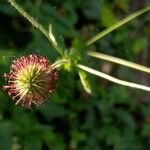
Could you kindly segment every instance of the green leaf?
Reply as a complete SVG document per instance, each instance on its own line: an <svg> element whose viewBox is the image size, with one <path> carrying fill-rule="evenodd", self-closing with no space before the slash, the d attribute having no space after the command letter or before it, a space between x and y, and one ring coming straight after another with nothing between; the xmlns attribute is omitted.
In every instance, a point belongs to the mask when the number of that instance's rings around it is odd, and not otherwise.
<svg viewBox="0 0 150 150"><path fill-rule="evenodd" d="M44 115L47 120L49 120L56 117L62 117L66 115L67 114L67 110L64 108L55 104L55 103L50 102L48 103L47 104L47 105L41 109L42 114Z"/></svg>
<svg viewBox="0 0 150 150"><path fill-rule="evenodd" d="M135 40L133 44L133 50L135 54L137 54L142 50L148 45L148 40L145 38L139 38Z"/></svg>
<svg viewBox="0 0 150 150"><path fill-rule="evenodd" d="M25 145L24 149L27 150L31 150L36 149L37 150L41 150L42 146L42 141L38 138L34 136L29 136L25 138L24 143L24 147Z"/></svg>
<svg viewBox="0 0 150 150"><path fill-rule="evenodd" d="M80 78L81 82L84 88L87 93L92 94L91 88L87 75L84 71L80 70L78 71Z"/></svg>
<svg viewBox="0 0 150 150"><path fill-rule="evenodd" d="M145 123L143 126L142 133L142 135L149 137L150 133L150 124L149 123Z"/></svg>
<svg viewBox="0 0 150 150"><path fill-rule="evenodd" d="M5 122L0 122L0 149L5 150L9 150L11 146L11 142L12 130L14 130L10 127L12 127L12 124L9 122L3 121Z"/></svg>
<svg viewBox="0 0 150 150"><path fill-rule="evenodd" d="M108 27L117 22L119 20L117 18L111 9L110 6L105 5L104 4L102 8L101 17L102 25L106 27Z"/></svg>
<svg viewBox="0 0 150 150"><path fill-rule="evenodd" d="M80 132L77 130L72 130L71 134L72 138L72 142L77 143L83 141L85 141L87 137L85 133L86 132L81 132L80 130Z"/></svg>

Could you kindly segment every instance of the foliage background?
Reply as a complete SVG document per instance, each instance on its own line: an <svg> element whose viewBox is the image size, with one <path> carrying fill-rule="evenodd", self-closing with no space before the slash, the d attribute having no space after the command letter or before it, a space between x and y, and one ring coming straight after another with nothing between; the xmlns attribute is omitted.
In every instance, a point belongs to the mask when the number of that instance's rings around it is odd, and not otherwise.
<svg viewBox="0 0 150 150"><path fill-rule="evenodd" d="M92 83L93 93L92 97L85 92L80 82L78 75L75 70L69 71L62 69L60 72L58 87L54 95L51 96L45 106L38 108L34 108L33 111L27 109L20 106L16 106L9 96L2 90L0 90L0 149L5 150L20 150L18 149L33 150L47 149L54 150L106 150L147 150L150 145L149 137L150 133L150 112L149 93L112 84L96 77L90 76ZM64 42L68 49L72 45L79 45L77 41L81 38L85 40L108 27L133 12L140 9L149 4L148 0L75 0L23 0L18 3L24 8L33 16L47 28L50 21L53 25L54 32L62 47ZM37 53L46 56L53 62L58 58L58 54L53 49L45 37L39 31L34 28L13 8L8 4L6 0L0 0L0 73L2 74L9 71L9 67L13 59L19 56L31 53ZM115 31L96 43L91 49L108 54L149 66L150 62L149 57L150 52L148 51L149 47L150 28L150 14L146 13L140 17ZM148 76L104 61L92 60L92 65L100 70L117 77L149 85L150 81ZM0 76L0 83L1 87L5 83L4 79Z"/></svg>

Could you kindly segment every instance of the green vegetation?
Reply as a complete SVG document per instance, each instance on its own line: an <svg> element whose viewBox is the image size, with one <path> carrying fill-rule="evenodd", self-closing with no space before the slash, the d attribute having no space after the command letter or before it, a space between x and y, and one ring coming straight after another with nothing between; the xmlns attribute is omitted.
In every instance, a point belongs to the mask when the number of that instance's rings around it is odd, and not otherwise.
<svg viewBox="0 0 150 150"><path fill-rule="evenodd" d="M39 54L45 56L57 67L59 67L59 77L58 86L55 93L49 97L48 101L44 106L30 110L27 107L15 106L13 101L2 89L0 92L0 149L7 150L11 149L16 150L22 149L29 150L39 150L43 149L58 150L100 150L98 149L107 150L146 150L150 146L149 139L150 131L149 112L150 106L149 99L150 94L146 91L150 91L149 81L146 77L150 72L149 64L146 61L150 53L148 50L149 45L148 40L150 33L148 25L150 16L150 6L147 1L143 2L139 1L120 0L87 0L89 1L81 0L23 0L25 1L17 0L9 0L12 5L4 0L0 0L0 17L1 21L0 26L0 75L8 71L12 61L19 56L26 55L32 53ZM6 83L1 75L0 82L1 87ZM128 70L125 66L132 68ZM95 60L93 57L100 58ZM138 76L143 72L141 77ZM142 56L142 59L137 58ZM139 71L132 70L133 68ZM116 56L111 57L107 55ZM109 63L105 61L114 62ZM139 89L148 90L143 91ZM131 61L136 63L128 62ZM122 85L114 84L117 83Z"/></svg>

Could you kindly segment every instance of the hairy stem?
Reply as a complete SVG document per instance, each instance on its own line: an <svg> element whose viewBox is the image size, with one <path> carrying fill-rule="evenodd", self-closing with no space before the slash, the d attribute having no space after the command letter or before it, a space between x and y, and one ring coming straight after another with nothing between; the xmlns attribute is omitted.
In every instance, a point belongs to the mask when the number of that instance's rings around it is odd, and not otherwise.
<svg viewBox="0 0 150 150"><path fill-rule="evenodd" d="M32 17L22 8L14 1L16 0L8 0L11 4L14 8L15 7L18 12L24 17L35 27L41 31L47 38L53 46L59 53L59 54L63 56L63 52L61 48L59 47L58 46L54 41L53 43L53 41L49 35L49 34L45 28Z"/></svg>

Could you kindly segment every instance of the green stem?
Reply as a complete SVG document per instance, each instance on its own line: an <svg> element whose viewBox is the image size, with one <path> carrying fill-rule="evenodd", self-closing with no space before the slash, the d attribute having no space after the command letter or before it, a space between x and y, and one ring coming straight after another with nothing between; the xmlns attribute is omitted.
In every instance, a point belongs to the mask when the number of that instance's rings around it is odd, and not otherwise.
<svg viewBox="0 0 150 150"><path fill-rule="evenodd" d="M142 85L130 82L129 82L122 80L119 79L106 74L101 72L88 67L81 64L76 65L77 67L92 74L96 75L112 82L117 84L124 85L125 86L134 88L143 90L148 91L150 91L150 87L149 87Z"/></svg>
<svg viewBox="0 0 150 150"><path fill-rule="evenodd" d="M143 66L129 61L124 60L119 58L104 54L92 51L89 51L88 54L90 56L100 59L108 61L122 65L135 69L141 71L148 73L150 73L150 68L148 67Z"/></svg>
<svg viewBox="0 0 150 150"><path fill-rule="evenodd" d="M15 7L18 12L24 17L35 27L41 31L47 38L53 46L59 53L62 57L63 55L63 51L59 46L58 48L58 44L57 46L50 37L49 34L45 28L40 24L32 17L22 8L14 1L16 0L8 0L11 4L14 8Z"/></svg>
<svg viewBox="0 0 150 150"><path fill-rule="evenodd" d="M130 15L124 19L111 26L105 30L99 33L87 41L86 45L88 46L92 44L109 33L123 25L128 22L132 20L142 14L150 10L150 6L147 7L134 13Z"/></svg>
<svg viewBox="0 0 150 150"><path fill-rule="evenodd" d="M60 60L56 61L53 65L52 63L51 69L52 67L54 69L59 67L64 64L69 63L70 63L70 61L65 59Z"/></svg>

